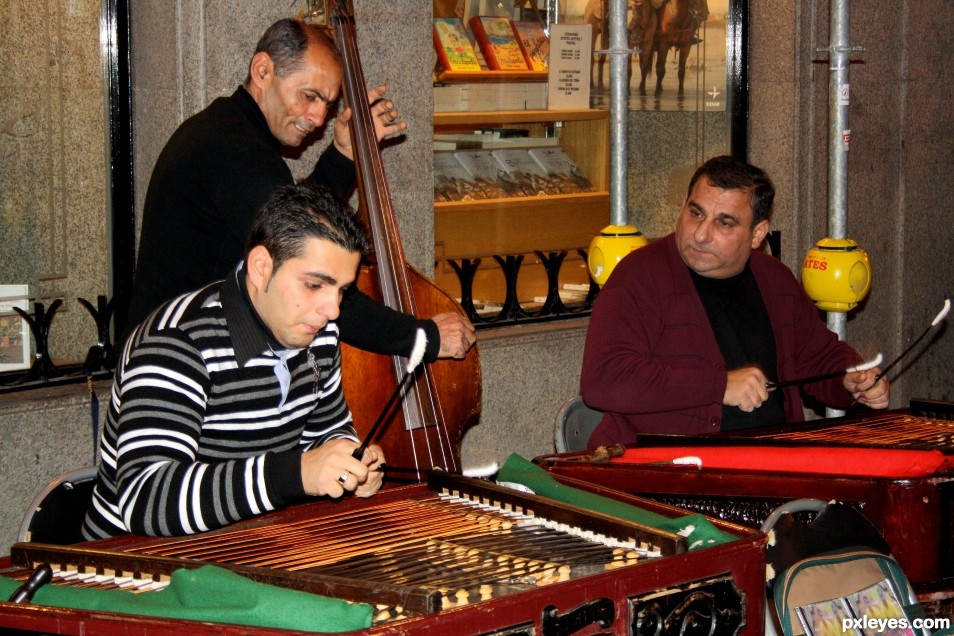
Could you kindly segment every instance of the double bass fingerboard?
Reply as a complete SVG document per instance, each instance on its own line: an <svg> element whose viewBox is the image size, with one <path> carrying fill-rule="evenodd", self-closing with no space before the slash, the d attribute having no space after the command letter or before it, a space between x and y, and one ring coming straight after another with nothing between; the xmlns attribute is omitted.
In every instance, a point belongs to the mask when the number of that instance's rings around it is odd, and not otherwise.
<svg viewBox="0 0 954 636"><path fill-rule="evenodd" d="M256 580L354 601L396 607L405 615L419 615L634 564L637 560L685 552L684 538L613 517L476 480L437 474L430 479L427 487L411 487L416 496L394 496L395 490L346 506L308 504L307 508L319 513L183 538L132 541L120 548L98 549L95 544L64 547L25 543L14 545L10 557L19 567L32 568L45 562L53 565L57 584L119 586L146 591L163 586L175 569L197 567L211 562Z"/></svg>

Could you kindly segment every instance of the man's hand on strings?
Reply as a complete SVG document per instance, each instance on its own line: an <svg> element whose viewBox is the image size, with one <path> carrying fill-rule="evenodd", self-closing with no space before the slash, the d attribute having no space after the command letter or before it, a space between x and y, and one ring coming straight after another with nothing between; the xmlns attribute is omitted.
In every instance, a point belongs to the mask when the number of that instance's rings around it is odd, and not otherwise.
<svg viewBox="0 0 954 636"><path fill-rule="evenodd" d="M476 341L476 332L472 323L461 314L452 312L433 315L430 319L437 325L440 336L440 346L438 358L448 358L463 359Z"/></svg>
<svg viewBox="0 0 954 636"><path fill-rule="evenodd" d="M362 461L368 468L368 473L366 481L360 483L354 492L356 496L365 498L370 497L376 493L382 486L384 477L384 470L385 464L383 450L377 445L371 444L365 451Z"/></svg>
<svg viewBox="0 0 954 636"><path fill-rule="evenodd" d="M398 120L399 114L392 101L384 97L387 92L387 86L382 85L368 91L368 100L370 105L376 139L380 142L383 139L402 134L407 128L407 122ZM353 111L349 106L337 118L334 125L334 145L341 153L350 159L354 160L350 126Z"/></svg>

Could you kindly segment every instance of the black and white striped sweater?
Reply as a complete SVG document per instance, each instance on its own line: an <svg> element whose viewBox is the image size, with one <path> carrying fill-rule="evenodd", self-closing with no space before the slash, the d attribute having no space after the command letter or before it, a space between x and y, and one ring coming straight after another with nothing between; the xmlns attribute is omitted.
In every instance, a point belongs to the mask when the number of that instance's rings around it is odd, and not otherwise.
<svg viewBox="0 0 954 636"><path fill-rule="evenodd" d="M93 498L82 528L85 538L92 539L127 533L167 536L189 534L217 528L284 506L290 499L304 495L300 469L300 453L334 438L357 439L341 387L340 354L337 326L332 322L318 334L310 347L293 353L286 359L291 381L284 401L274 367L281 362L275 341L253 312L244 289L244 274L240 271L220 282L171 301L152 314L127 340L116 371L101 447L101 464Z"/></svg>

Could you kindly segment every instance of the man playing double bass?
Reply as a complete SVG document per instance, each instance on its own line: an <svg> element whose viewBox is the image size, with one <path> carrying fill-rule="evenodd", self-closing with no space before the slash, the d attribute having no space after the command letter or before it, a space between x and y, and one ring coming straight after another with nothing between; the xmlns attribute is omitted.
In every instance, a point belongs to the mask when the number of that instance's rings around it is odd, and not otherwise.
<svg viewBox="0 0 954 636"><path fill-rule="evenodd" d="M262 36L251 59L246 80L231 96L218 98L175 130L156 162L145 199L137 266L128 321L133 328L166 300L225 277L242 258L246 237L254 215L278 186L293 184L293 176L282 156L283 147L299 147L315 129L323 125L340 92L343 78L342 63L334 44L321 28L288 19L273 23ZM391 310L352 288L344 297L338 322L342 342L377 353L408 356L419 326L429 335L425 361L441 358L463 358L477 339L472 323L456 312L438 313L426 321ZM342 198L353 186L356 176L349 131L350 108L335 120L333 142L321 156L308 179L325 185ZM406 129L391 101L385 98L386 87L380 86L368 92L378 140Z"/></svg>

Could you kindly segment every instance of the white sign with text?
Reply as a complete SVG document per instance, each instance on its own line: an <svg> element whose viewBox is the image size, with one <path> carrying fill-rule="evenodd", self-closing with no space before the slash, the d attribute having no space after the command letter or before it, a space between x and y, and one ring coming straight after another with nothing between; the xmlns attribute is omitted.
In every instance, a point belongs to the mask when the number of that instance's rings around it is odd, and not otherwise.
<svg viewBox="0 0 954 636"><path fill-rule="evenodd" d="M550 24L550 50L548 104L548 110L588 109L590 101L590 80L592 53L592 29L591 25L573 24Z"/></svg>

